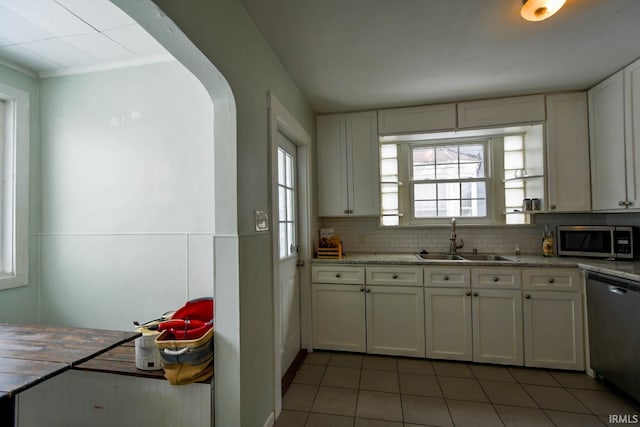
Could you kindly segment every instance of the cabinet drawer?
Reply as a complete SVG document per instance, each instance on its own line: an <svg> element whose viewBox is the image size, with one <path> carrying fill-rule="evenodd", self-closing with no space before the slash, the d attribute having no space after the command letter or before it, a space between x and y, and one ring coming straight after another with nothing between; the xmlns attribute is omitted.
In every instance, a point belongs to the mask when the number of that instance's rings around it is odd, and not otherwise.
<svg viewBox="0 0 640 427"><path fill-rule="evenodd" d="M428 287L470 287L470 270L462 268L441 268L436 267L432 268L424 268L424 284Z"/></svg>
<svg viewBox="0 0 640 427"><path fill-rule="evenodd" d="M472 269L472 286L475 288L496 288L500 289L505 288L511 288L515 289L521 287L521 274L519 269L507 268L480 268L478 269Z"/></svg>
<svg viewBox="0 0 640 427"><path fill-rule="evenodd" d="M469 128L487 126L532 122L545 121L545 102L544 95L531 95L527 96L514 97L466 102L458 103L458 128Z"/></svg>
<svg viewBox="0 0 640 427"><path fill-rule="evenodd" d="M452 130L456 128L456 104L451 104L429 105L425 106L387 109L378 111L378 131L379 135L384 135L413 132L422 132L438 130Z"/></svg>
<svg viewBox="0 0 640 427"><path fill-rule="evenodd" d="M369 285L392 285L415 286L423 286L423 281L422 268L418 267L366 267L366 283Z"/></svg>
<svg viewBox="0 0 640 427"><path fill-rule="evenodd" d="M540 269L527 269L523 270L523 289L536 289L562 291L581 291L583 288L583 274L577 269L553 269L544 268Z"/></svg>
<svg viewBox="0 0 640 427"><path fill-rule="evenodd" d="M317 283L328 283L351 284L365 284L365 271L364 267L338 266L312 266L312 282Z"/></svg>

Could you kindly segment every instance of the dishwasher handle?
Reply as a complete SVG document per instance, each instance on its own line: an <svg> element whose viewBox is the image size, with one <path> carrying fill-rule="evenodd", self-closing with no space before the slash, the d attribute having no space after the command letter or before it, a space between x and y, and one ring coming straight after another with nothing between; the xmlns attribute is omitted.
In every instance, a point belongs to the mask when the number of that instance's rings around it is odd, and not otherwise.
<svg viewBox="0 0 640 427"><path fill-rule="evenodd" d="M627 293L627 289L625 289L618 287L610 285L608 287L609 292L619 295L623 295Z"/></svg>

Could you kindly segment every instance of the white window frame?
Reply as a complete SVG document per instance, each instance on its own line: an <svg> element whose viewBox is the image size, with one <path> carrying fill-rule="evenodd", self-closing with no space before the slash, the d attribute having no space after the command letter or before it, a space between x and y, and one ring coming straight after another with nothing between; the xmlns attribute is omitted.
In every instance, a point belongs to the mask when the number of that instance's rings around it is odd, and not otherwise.
<svg viewBox="0 0 640 427"><path fill-rule="evenodd" d="M0 208L2 212L0 248L1 265L0 263L0 290L26 286L28 282L28 261L29 247L28 243L29 203L29 130L30 116L29 97L28 93L0 82L0 99L5 103L4 126L4 134L0 170L2 174L3 187L0 193Z"/></svg>

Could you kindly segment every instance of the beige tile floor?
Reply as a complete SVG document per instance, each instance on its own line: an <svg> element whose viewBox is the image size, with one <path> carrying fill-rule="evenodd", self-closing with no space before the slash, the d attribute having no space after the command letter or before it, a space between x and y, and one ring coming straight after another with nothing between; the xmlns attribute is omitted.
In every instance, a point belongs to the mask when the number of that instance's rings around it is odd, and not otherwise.
<svg viewBox="0 0 640 427"><path fill-rule="evenodd" d="M283 398L283 411L276 423L276 427L358 427L479 426L533 427L542 426L578 427L622 425L609 422L609 415L640 415L637 404L583 373L477 364L317 351L308 355Z"/></svg>

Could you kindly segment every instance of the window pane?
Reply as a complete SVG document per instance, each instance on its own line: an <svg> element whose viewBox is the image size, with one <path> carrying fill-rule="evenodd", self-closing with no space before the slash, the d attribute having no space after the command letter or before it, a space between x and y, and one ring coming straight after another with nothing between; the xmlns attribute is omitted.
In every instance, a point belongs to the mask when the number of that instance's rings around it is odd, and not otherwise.
<svg viewBox="0 0 640 427"><path fill-rule="evenodd" d="M504 137L504 150L507 151L511 151L522 150L523 148L523 137L520 135L515 135L511 136L508 136Z"/></svg>
<svg viewBox="0 0 640 427"><path fill-rule="evenodd" d="M456 182L454 183L441 183L437 184L438 192L438 200L449 199L460 199L460 183Z"/></svg>
<svg viewBox="0 0 640 427"><path fill-rule="evenodd" d="M286 220L289 221L293 221L294 219L294 209L295 205L294 198L294 191L291 189L287 189L286 192L287 197L286 202L287 200L287 205Z"/></svg>
<svg viewBox="0 0 640 427"><path fill-rule="evenodd" d="M486 199L462 199L461 202L461 211L460 216L477 216L481 217L486 216Z"/></svg>
<svg viewBox="0 0 640 427"><path fill-rule="evenodd" d="M523 155L521 151L515 151L513 152L504 152L504 165L505 169L524 169Z"/></svg>
<svg viewBox="0 0 640 427"><path fill-rule="evenodd" d="M422 165L418 166L414 165L413 170L413 180L428 180L436 178L435 169L434 165Z"/></svg>
<svg viewBox="0 0 640 427"><path fill-rule="evenodd" d="M397 193L383 193L381 196L381 201L383 213L387 211L397 211L398 207L398 198Z"/></svg>
<svg viewBox="0 0 640 427"><path fill-rule="evenodd" d="M286 191L285 187L279 186L279 220L284 222L287 218L287 208Z"/></svg>
<svg viewBox="0 0 640 427"><path fill-rule="evenodd" d="M397 161L396 159L384 159L382 160L381 161L381 175L384 176L397 176L398 172L398 168Z"/></svg>
<svg viewBox="0 0 640 427"><path fill-rule="evenodd" d="M453 163L457 164L459 161L458 150L458 146L446 146L442 147L438 147L436 150L436 164L446 164Z"/></svg>
<svg viewBox="0 0 640 427"><path fill-rule="evenodd" d="M484 163L460 163L460 178L481 178L485 176Z"/></svg>
<svg viewBox="0 0 640 427"><path fill-rule="evenodd" d="M291 188L295 187L294 186L294 179L293 160L292 156L287 153L285 153L286 165L286 185Z"/></svg>
<svg viewBox="0 0 640 427"><path fill-rule="evenodd" d="M421 164L425 165L430 164L435 164L435 149L430 147L421 147L412 149L413 165Z"/></svg>
<svg viewBox="0 0 640 427"><path fill-rule="evenodd" d="M414 200L434 200L437 198L436 191L436 184L415 184L414 187Z"/></svg>
<svg viewBox="0 0 640 427"><path fill-rule="evenodd" d="M459 173L458 164L438 164L436 167L436 178L440 180L447 179L459 179Z"/></svg>
<svg viewBox="0 0 640 427"><path fill-rule="evenodd" d="M290 256L291 255L295 253L295 237L294 224L290 222L288 223L287 224L287 252Z"/></svg>
<svg viewBox="0 0 640 427"><path fill-rule="evenodd" d="M438 200L438 216L460 216L460 200Z"/></svg>
<svg viewBox="0 0 640 427"><path fill-rule="evenodd" d="M399 225L399 217L397 216L383 216L382 219L382 225L389 226L395 226Z"/></svg>
<svg viewBox="0 0 640 427"><path fill-rule="evenodd" d="M288 253L287 244L287 230L286 223L280 223L279 226L279 254L280 258L286 257Z"/></svg>
<svg viewBox="0 0 640 427"><path fill-rule="evenodd" d="M285 184L285 154L283 150L279 148L278 151L278 184L283 185Z"/></svg>
<svg viewBox="0 0 640 427"><path fill-rule="evenodd" d="M513 207L522 208L522 204L524 197L524 189L505 189L505 207Z"/></svg>
<svg viewBox="0 0 640 427"><path fill-rule="evenodd" d="M437 201L416 201L414 204L415 207L414 212L414 217L418 218L438 217L437 206Z"/></svg>
<svg viewBox="0 0 640 427"><path fill-rule="evenodd" d="M461 185L461 198L466 199L472 199L479 198L486 199L486 186L485 182L462 182Z"/></svg>
<svg viewBox="0 0 640 427"><path fill-rule="evenodd" d="M460 163L473 162L473 163L478 162L482 162L484 159L484 147L481 145L463 145L459 147L460 155Z"/></svg>
<svg viewBox="0 0 640 427"><path fill-rule="evenodd" d="M391 158L396 158L397 156L397 146L393 144L383 144L385 145L381 145L380 151L380 155L382 159Z"/></svg>

